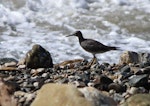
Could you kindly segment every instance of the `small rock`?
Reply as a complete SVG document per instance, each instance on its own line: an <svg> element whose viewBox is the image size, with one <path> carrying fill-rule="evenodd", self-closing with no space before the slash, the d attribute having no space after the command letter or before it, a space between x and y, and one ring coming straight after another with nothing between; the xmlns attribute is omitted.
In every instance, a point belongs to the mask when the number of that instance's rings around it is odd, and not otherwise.
<svg viewBox="0 0 150 106"><path fill-rule="evenodd" d="M86 86L84 82L80 81L75 81L71 83L77 87L85 87Z"/></svg>
<svg viewBox="0 0 150 106"><path fill-rule="evenodd" d="M112 83L110 84L109 84L108 88L109 90L113 89L114 90L118 93L121 92L125 92L126 91L126 87L118 84L116 83Z"/></svg>
<svg viewBox="0 0 150 106"><path fill-rule="evenodd" d="M34 82L33 85L34 87L38 87L39 85L39 83L38 82Z"/></svg>
<svg viewBox="0 0 150 106"><path fill-rule="evenodd" d="M129 82L130 86L135 87L147 86L148 84L148 75L146 74L142 74L144 75L135 75L129 78Z"/></svg>
<svg viewBox="0 0 150 106"><path fill-rule="evenodd" d="M39 73L44 71L46 69L42 68L39 68L35 70Z"/></svg>
<svg viewBox="0 0 150 106"><path fill-rule="evenodd" d="M46 78L44 77L48 77L48 74L47 73L43 73L42 76L42 77Z"/></svg>
<svg viewBox="0 0 150 106"><path fill-rule="evenodd" d="M19 65L18 67L19 69L23 69L27 66L25 65Z"/></svg>
<svg viewBox="0 0 150 106"><path fill-rule="evenodd" d="M134 63L138 63L139 61L138 53L129 51L127 51L123 53L120 57L120 64L125 64Z"/></svg>
<svg viewBox="0 0 150 106"><path fill-rule="evenodd" d="M90 81L87 85L89 86L87 87L94 87L95 84L91 82Z"/></svg>
<svg viewBox="0 0 150 106"><path fill-rule="evenodd" d="M31 48L33 49L28 52L27 53L25 59L25 61L26 67L31 68L52 68L53 66L52 58L51 57L50 53L41 46L36 44L37 45L35 45Z"/></svg>
<svg viewBox="0 0 150 106"><path fill-rule="evenodd" d="M126 73L131 71L130 67L127 65L122 68L121 69L121 73Z"/></svg>
<svg viewBox="0 0 150 106"><path fill-rule="evenodd" d="M113 83L113 80L104 75L100 75L99 77L98 74L95 78L94 82L96 82L102 84L108 84Z"/></svg>
<svg viewBox="0 0 150 106"><path fill-rule="evenodd" d="M93 83L94 81L94 87L100 90L103 90L108 91L108 85L114 82L112 81L114 80L112 80L106 76L104 75L102 75L98 76L98 75L94 78Z"/></svg>

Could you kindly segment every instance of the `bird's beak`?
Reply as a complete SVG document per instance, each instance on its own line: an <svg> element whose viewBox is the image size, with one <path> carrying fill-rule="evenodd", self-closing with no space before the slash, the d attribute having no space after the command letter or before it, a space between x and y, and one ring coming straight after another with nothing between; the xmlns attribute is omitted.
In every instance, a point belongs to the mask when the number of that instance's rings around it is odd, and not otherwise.
<svg viewBox="0 0 150 106"><path fill-rule="evenodd" d="M75 32L74 34L68 35L65 37L76 36Z"/></svg>
<svg viewBox="0 0 150 106"><path fill-rule="evenodd" d="M74 34L71 34L65 37L73 36L77 36L77 33L72 33Z"/></svg>

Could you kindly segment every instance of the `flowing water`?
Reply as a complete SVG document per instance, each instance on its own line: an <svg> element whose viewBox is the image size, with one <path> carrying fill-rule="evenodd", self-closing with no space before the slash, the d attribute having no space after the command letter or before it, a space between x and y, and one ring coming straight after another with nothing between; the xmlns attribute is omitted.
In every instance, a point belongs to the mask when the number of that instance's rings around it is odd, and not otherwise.
<svg viewBox="0 0 150 106"><path fill-rule="evenodd" d="M18 59L23 58L28 50L30 50L34 44L39 44L49 51L51 53L54 63L58 63L63 61L72 59L81 58L91 59L92 55L84 51L80 46L76 37L65 37L72 33L77 30L82 31L84 37L94 39L104 44L119 47L123 50L116 51L112 51L96 55L100 62L107 62L111 63L118 62L121 53L126 50L129 50L137 52L150 52L150 0L0 0L0 57L12 57Z"/></svg>

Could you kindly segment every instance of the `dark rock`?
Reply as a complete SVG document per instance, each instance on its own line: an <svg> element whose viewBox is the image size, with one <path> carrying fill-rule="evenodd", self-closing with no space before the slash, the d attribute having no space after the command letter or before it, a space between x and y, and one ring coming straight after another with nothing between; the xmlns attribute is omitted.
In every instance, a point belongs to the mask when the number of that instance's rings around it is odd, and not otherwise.
<svg viewBox="0 0 150 106"><path fill-rule="evenodd" d="M108 85L114 82L113 81L113 80L104 75L100 75L100 76L97 75L94 80L95 85L93 86L96 88L102 90L108 91Z"/></svg>
<svg viewBox="0 0 150 106"><path fill-rule="evenodd" d="M124 80L127 79L133 75L133 73L131 72L127 72L129 73L122 73L121 72L122 76L120 80Z"/></svg>
<svg viewBox="0 0 150 106"><path fill-rule="evenodd" d="M142 69L140 70L145 74L150 74L150 66L147 67Z"/></svg>
<svg viewBox="0 0 150 106"><path fill-rule="evenodd" d="M118 93L127 91L126 90L126 86L123 86L119 84L115 83L111 83L108 87L109 90L113 90L112 89L116 91Z"/></svg>
<svg viewBox="0 0 150 106"><path fill-rule="evenodd" d="M16 59L12 58L0 58L0 65L4 65L2 64L13 62L18 63L18 61Z"/></svg>
<svg viewBox="0 0 150 106"><path fill-rule="evenodd" d="M127 51L123 53L120 57L120 64L125 64L134 63L138 63L139 62L139 58L138 53L129 51Z"/></svg>
<svg viewBox="0 0 150 106"><path fill-rule="evenodd" d="M127 65L123 66L120 70L121 74L122 75L120 80L124 80L133 75L133 71L132 73L131 68L129 65Z"/></svg>
<svg viewBox="0 0 150 106"><path fill-rule="evenodd" d="M121 73L126 73L131 71L130 67L127 65L122 68L121 69Z"/></svg>
<svg viewBox="0 0 150 106"><path fill-rule="evenodd" d="M144 75L135 75L130 78L129 81L130 86L139 87L144 86L142 87L146 87L148 84L148 75L146 74L142 74Z"/></svg>
<svg viewBox="0 0 150 106"><path fill-rule="evenodd" d="M99 83L102 84L108 84L113 83L113 80L104 75L100 75L99 78Z"/></svg>
<svg viewBox="0 0 150 106"><path fill-rule="evenodd" d="M50 53L41 46L37 44L33 46L32 49L33 50L31 50L26 54L25 61L26 67L31 68L49 68L53 67L53 64L52 59Z"/></svg>

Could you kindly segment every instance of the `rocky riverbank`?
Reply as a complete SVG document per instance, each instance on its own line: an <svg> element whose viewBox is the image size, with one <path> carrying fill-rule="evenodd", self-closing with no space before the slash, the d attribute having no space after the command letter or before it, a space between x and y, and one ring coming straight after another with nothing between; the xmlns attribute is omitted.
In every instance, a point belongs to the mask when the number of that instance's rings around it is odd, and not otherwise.
<svg viewBox="0 0 150 106"><path fill-rule="evenodd" d="M117 64L101 63L103 64L95 63L91 66L87 65L91 62L81 59L71 60L67 60L61 63L57 64L53 64L51 56L49 52L39 45L34 45L32 49L26 54L25 58L18 61L14 59L10 58L1 58L0 61L0 92L2 92L0 96L0 104L3 106L4 104L8 106L54 106L104 106L115 106L119 105L124 106L145 106L150 105L150 54L146 53L137 53L129 51L126 51L120 56L117 57L120 58L120 62Z"/></svg>

